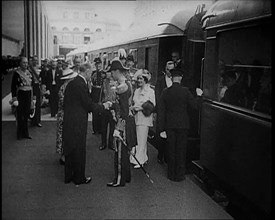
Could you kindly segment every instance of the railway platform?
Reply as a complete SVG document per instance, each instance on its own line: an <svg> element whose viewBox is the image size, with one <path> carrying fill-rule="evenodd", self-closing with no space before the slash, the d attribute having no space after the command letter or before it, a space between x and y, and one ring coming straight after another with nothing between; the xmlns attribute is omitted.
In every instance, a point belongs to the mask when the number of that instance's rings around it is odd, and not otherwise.
<svg viewBox="0 0 275 220"><path fill-rule="evenodd" d="M145 168L154 181L153 185L140 169L131 169L132 181L124 187L116 188L110 188L105 185L114 177L113 161L114 151L107 149L99 151L98 146L101 138L92 134L91 129L92 123L88 122L86 174L93 177L90 184L77 187L73 184L64 184L64 167L58 163L59 157L55 152L56 122L45 113L42 117L43 128L30 127L30 135L34 138L30 140L16 140L15 121L9 110L10 107L6 101L10 98L6 97L2 100L2 219L234 219L226 211L209 197L199 186L194 183L190 173L184 182L172 182L166 178L166 165L159 165L156 160L157 150L149 144L148 148L149 162Z"/></svg>

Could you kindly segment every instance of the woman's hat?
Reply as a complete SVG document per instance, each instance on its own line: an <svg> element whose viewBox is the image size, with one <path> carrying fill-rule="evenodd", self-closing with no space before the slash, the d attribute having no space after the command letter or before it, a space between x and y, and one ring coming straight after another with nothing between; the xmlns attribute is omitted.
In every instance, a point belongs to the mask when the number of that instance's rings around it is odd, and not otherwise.
<svg viewBox="0 0 275 220"><path fill-rule="evenodd" d="M140 69L136 71L133 77L134 80L137 80L137 78L139 75L143 75L142 76L147 78L148 82L151 78L151 74L148 70L144 69Z"/></svg>
<svg viewBox="0 0 275 220"><path fill-rule="evenodd" d="M70 79L75 77L79 74L77 73L72 70L73 69L68 68L64 70L63 69L63 74L61 78L60 77L61 80Z"/></svg>

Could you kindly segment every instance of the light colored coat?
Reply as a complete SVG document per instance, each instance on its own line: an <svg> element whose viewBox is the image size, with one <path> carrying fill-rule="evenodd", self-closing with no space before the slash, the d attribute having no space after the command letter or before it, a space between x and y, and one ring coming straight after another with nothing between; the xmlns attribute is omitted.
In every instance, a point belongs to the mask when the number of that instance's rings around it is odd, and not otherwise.
<svg viewBox="0 0 275 220"><path fill-rule="evenodd" d="M155 93L153 89L151 88L149 84L146 84L144 88L142 89L140 88L136 89L134 95L133 99L134 103L134 106L141 107L144 102L148 101L148 100L152 102L155 107L156 102L155 99ZM149 126L153 126L153 115L152 113L149 117L145 117L142 111L138 111L136 115L135 113L135 119L136 125L142 125Z"/></svg>

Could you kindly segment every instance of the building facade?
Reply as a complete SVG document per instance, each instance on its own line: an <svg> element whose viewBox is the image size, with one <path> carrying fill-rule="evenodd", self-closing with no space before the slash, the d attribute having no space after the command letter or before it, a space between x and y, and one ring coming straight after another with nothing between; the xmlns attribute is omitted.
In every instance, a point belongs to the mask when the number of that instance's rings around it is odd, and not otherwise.
<svg viewBox="0 0 275 220"><path fill-rule="evenodd" d="M106 34L115 33L121 30L121 26L116 22L110 19L102 18L98 16L93 8L89 8L85 9L78 7L73 7L59 7L51 8L50 14L51 20L50 18L52 33L53 31L54 46L58 52L56 52L60 55L65 55L72 50L76 48L90 44L98 40L103 38Z"/></svg>

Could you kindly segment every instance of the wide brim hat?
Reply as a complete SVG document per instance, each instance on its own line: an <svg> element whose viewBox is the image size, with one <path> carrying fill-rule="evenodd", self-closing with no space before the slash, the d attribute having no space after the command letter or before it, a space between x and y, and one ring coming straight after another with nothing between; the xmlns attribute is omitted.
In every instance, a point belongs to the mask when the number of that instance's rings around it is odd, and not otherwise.
<svg viewBox="0 0 275 220"><path fill-rule="evenodd" d="M113 59L111 63L111 66L109 71L118 70L118 69L121 70L129 70L129 68L127 68L124 66L123 66L122 62L118 59Z"/></svg>
<svg viewBox="0 0 275 220"><path fill-rule="evenodd" d="M184 74L184 71L181 69L176 69L178 68L174 69L171 69L170 72L172 77L177 76L181 76L181 78Z"/></svg>
<svg viewBox="0 0 275 220"><path fill-rule="evenodd" d="M61 78L60 77L61 80L70 79L75 77L79 74L78 73L73 71L73 70L69 68L64 70L63 69L63 74Z"/></svg>

